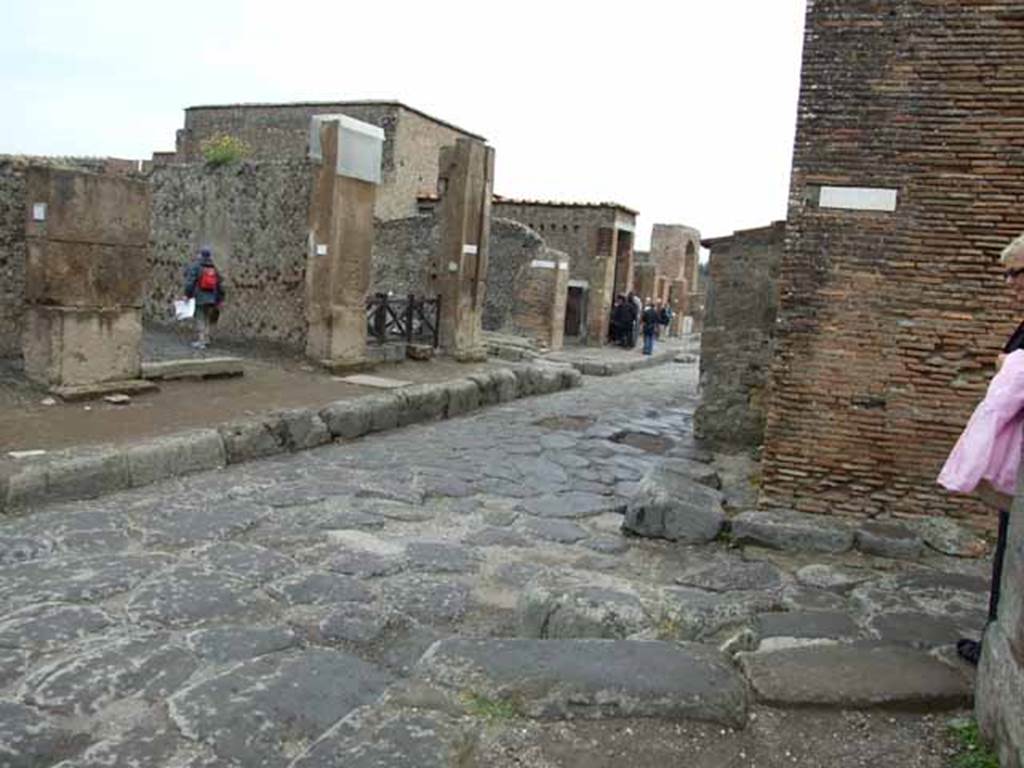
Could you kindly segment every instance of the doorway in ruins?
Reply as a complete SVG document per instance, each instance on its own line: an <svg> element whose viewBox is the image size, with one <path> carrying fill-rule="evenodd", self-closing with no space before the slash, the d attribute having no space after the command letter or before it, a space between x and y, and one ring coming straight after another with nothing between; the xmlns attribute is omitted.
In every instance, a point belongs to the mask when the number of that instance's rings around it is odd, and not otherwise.
<svg viewBox="0 0 1024 768"><path fill-rule="evenodd" d="M564 321L564 336L569 337L581 337L585 325L585 311L587 300L587 290L585 285L570 283L567 290L567 297Z"/></svg>
<svg viewBox="0 0 1024 768"><path fill-rule="evenodd" d="M632 289L632 276L633 266L632 261L633 233L620 229L617 233L614 279L614 294L625 294Z"/></svg>

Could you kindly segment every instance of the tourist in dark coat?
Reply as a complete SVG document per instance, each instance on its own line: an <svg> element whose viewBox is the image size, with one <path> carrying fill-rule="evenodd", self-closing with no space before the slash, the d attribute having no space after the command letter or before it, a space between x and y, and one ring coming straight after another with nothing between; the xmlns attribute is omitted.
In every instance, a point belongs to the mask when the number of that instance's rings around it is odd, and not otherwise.
<svg viewBox="0 0 1024 768"><path fill-rule="evenodd" d="M620 294L616 299L613 309L612 320L612 330L614 343L624 347L629 346L630 331L633 321L633 317L628 301Z"/></svg>
<svg viewBox="0 0 1024 768"><path fill-rule="evenodd" d="M210 326L216 323L225 295L222 276L214 263L210 249L204 247L200 252L198 258L185 269L184 296L195 301L195 321L197 338L191 345L198 349L204 349L209 345Z"/></svg>

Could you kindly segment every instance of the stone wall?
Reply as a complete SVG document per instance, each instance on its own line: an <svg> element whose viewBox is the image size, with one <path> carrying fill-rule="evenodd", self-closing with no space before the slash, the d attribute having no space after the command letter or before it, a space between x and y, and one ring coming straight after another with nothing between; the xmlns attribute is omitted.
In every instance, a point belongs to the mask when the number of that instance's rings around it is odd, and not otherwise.
<svg viewBox="0 0 1024 768"><path fill-rule="evenodd" d="M507 328L512 333L532 339L540 346L553 350L561 349L563 345L568 281L568 256L562 252L545 247L540 254L540 258L530 263L517 282L515 297Z"/></svg>
<svg viewBox="0 0 1024 768"><path fill-rule="evenodd" d="M168 322L172 301L183 293L183 271L202 245L209 245L225 279L226 302L216 334L225 339L267 341L302 350L306 337L305 282L313 167L302 160L286 162L246 162L213 170L201 164L175 165L155 169L151 177L152 195L151 241L144 316L151 322Z"/></svg>
<svg viewBox="0 0 1024 768"><path fill-rule="evenodd" d="M184 128L177 133L177 161L194 162L201 160L201 143L212 136L225 133L241 139L249 145L255 160L301 160L307 155L310 121L313 115L339 113L381 127L385 134L382 161L382 179L377 191L375 214L381 220L410 217L417 212L417 195L434 193L436 189L439 150L443 146L454 144L457 138L474 135L396 102L326 102L322 103L264 104L192 107L186 110Z"/></svg>
<svg viewBox="0 0 1024 768"><path fill-rule="evenodd" d="M434 215L420 215L376 224L372 254L371 293L392 292L398 297L403 297L411 293L420 296L428 295L433 258L439 244L439 227Z"/></svg>
<svg viewBox="0 0 1024 768"><path fill-rule="evenodd" d="M1024 494L1019 480L1016 501L1011 512L1006 553L1003 570L1001 595L997 621L991 623L985 632L982 657L979 666L975 699L978 722L985 737L995 743L1003 768L1024 768Z"/></svg>
<svg viewBox="0 0 1024 768"><path fill-rule="evenodd" d="M23 329L25 265L26 257L25 232L26 198L25 173L30 164L129 176L137 175L138 163L133 160L109 158L50 157L0 156L0 358L21 356L21 338Z"/></svg>
<svg viewBox="0 0 1024 768"><path fill-rule="evenodd" d="M1010 303L996 259L1003 245L1024 229L1024 144L1020 142L1022 19L1019 0L964 4L916 0L871 1L817 0L808 6L800 101L789 207L786 249L781 271L781 304L764 453L762 504L822 512L967 515L981 509L970 500L941 492L934 479L992 375L994 356L1021 318ZM820 186L889 188L897 192L895 211L821 207Z"/></svg>
<svg viewBox="0 0 1024 768"><path fill-rule="evenodd" d="M696 292L703 289L697 285L697 274L699 262L700 234L698 230L683 225L653 224L649 259L656 265L659 274L670 280L686 279L691 292Z"/></svg>
<svg viewBox="0 0 1024 768"><path fill-rule="evenodd" d="M705 241L711 252L700 356L700 405L695 414L695 431L715 446L737 448L757 446L762 442L766 412L766 392L772 356L774 331L778 307L778 280L785 235L785 222L778 222L768 227L737 232L728 237Z"/></svg>

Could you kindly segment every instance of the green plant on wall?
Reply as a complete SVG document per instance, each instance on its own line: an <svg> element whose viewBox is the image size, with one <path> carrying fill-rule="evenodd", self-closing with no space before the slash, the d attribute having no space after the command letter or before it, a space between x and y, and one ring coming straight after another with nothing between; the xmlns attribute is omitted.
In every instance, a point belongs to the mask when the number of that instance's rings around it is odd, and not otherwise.
<svg viewBox="0 0 1024 768"><path fill-rule="evenodd" d="M220 134L203 141L200 145L202 155L207 164L214 167L218 167L237 162L249 155L250 147L242 140L226 134Z"/></svg>

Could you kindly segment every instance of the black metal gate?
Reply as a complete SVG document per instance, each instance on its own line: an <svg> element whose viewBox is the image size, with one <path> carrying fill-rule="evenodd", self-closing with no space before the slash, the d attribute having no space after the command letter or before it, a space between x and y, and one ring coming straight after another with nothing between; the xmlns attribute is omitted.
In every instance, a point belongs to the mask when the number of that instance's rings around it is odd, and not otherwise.
<svg viewBox="0 0 1024 768"><path fill-rule="evenodd" d="M367 299L366 308L368 338L380 344L390 341L400 341L430 344L436 348L439 344L439 328L440 296L433 298L417 298L413 293L404 298L398 298L382 293L377 293Z"/></svg>

